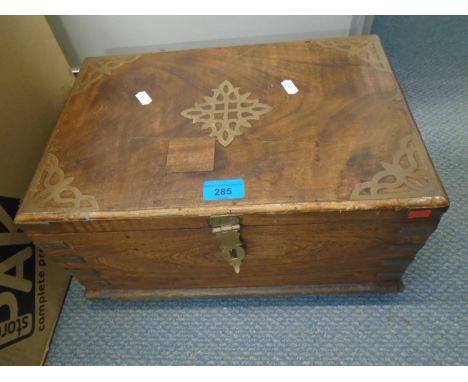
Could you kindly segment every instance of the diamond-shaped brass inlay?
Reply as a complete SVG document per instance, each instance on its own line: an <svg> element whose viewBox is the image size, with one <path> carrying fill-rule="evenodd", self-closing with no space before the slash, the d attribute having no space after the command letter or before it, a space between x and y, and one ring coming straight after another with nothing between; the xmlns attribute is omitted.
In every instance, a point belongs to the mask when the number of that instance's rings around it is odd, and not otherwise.
<svg viewBox="0 0 468 382"><path fill-rule="evenodd" d="M235 137L243 134L240 128L251 128L250 120L259 120L260 116L272 110L272 107L266 104L259 103L257 99L249 99L250 93L240 94L239 89L234 87L227 79L220 84L218 88L213 89L213 95L204 97L205 102L199 103L195 103L194 107L182 111L181 115L192 120L193 123L202 123L201 130L210 129L210 136L215 137L221 145L227 146L233 141Z"/></svg>

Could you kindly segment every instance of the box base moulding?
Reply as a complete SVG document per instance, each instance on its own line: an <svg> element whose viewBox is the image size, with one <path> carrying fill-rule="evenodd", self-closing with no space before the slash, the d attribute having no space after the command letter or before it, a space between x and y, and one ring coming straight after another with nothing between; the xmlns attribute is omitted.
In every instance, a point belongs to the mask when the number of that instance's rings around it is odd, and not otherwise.
<svg viewBox="0 0 468 382"><path fill-rule="evenodd" d="M273 296L312 295L338 294L357 293L379 293L398 292L403 291L404 286L401 280L388 282L376 283L329 284L294 285L286 286L245 287L229 288L204 288L182 289L116 289L86 290L85 294L86 298L95 299L128 300L157 299L190 298L197 297L250 297Z"/></svg>

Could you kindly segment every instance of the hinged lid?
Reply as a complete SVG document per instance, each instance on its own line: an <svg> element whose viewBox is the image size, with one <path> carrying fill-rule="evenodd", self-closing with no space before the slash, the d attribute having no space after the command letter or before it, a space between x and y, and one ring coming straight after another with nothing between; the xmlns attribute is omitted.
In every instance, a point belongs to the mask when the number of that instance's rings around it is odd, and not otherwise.
<svg viewBox="0 0 468 382"><path fill-rule="evenodd" d="M204 216L258 212L365 209L376 208L446 206L448 202L377 36L358 37L112 57L89 58L84 63L72 93L38 168L17 218L18 222L50 221L158 216Z"/></svg>

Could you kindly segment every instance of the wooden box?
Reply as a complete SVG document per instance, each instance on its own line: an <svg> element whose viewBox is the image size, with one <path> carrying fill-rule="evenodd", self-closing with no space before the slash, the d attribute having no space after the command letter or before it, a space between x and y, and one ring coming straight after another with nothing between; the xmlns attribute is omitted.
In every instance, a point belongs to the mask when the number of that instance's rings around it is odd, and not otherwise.
<svg viewBox="0 0 468 382"><path fill-rule="evenodd" d="M238 295L271 295L381 291L400 291L402 274L433 231L449 202L377 36L346 38L87 59L28 190L16 220L42 249L74 274L85 287L87 298L133 298Z"/></svg>

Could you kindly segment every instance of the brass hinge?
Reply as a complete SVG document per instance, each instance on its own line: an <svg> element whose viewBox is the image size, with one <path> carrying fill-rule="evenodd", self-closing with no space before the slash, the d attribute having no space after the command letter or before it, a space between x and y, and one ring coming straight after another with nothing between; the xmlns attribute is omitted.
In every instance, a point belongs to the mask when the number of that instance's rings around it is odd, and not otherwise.
<svg viewBox="0 0 468 382"><path fill-rule="evenodd" d="M236 273L240 273L240 265L246 254L240 236L240 222L238 217L234 216L220 216L211 218L209 223L219 242L222 256L234 269Z"/></svg>

